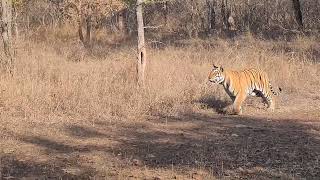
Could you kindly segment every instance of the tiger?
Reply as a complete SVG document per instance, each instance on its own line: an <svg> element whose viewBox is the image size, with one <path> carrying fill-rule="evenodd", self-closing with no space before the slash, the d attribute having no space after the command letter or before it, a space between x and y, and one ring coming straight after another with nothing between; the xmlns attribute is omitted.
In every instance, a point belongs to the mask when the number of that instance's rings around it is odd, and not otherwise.
<svg viewBox="0 0 320 180"><path fill-rule="evenodd" d="M279 88L279 92L275 92L272 87L268 77L266 73L259 69L253 69L255 68L240 70L242 71L228 70L220 66L213 65L213 67L209 74L208 78L209 82L223 85L226 92L230 97L233 102L232 108L224 109L225 112L230 114L241 115L242 113L242 104L245 100L248 95L262 97L264 102L267 104L267 108L272 112L274 111L275 107L275 101L273 95L279 95L282 90L283 89Z"/></svg>

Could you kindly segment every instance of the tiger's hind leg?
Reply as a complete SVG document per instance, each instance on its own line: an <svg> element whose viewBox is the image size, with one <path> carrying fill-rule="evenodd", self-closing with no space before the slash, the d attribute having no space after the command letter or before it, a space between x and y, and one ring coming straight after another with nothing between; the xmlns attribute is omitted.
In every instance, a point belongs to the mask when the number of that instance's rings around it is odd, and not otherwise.
<svg viewBox="0 0 320 180"><path fill-rule="evenodd" d="M267 105L267 109L268 107L269 111L274 112L275 106L275 101L273 97L271 96L273 95L267 94L264 93L262 98L263 98L264 101Z"/></svg>
<svg viewBox="0 0 320 180"><path fill-rule="evenodd" d="M268 99L268 109L272 112L274 112L275 107L275 103L274 99L270 98L272 99Z"/></svg>

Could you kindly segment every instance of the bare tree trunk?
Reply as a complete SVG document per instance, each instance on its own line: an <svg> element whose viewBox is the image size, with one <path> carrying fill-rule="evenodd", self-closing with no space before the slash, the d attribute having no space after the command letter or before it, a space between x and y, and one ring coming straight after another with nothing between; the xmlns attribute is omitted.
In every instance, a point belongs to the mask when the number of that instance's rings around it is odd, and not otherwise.
<svg viewBox="0 0 320 180"><path fill-rule="evenodd" d="M301 8L301 4L299 0L291 0L293 1L293 5L295 16L295 18L299 26L299 29L303 29L303 18Z"/></svg>
<svg viewBox="0 0 320 180"><path fill-rule="evenodd" d="M13 5L13 23L12 21L14 35L15 37L15 39L19 39L19 32L17 20L18 15L17 11L17 7Z"/></svg>
<svg viewBox="0 0 320 180"><path fill-rule="evenodd" d="M271 4L270 5L269 0L267 0L265 3L264 9L264 13L266 18L265 30L270 28L271 15L268 15L268 12L272 11L270 10Z"/></svg>
<svg viewBox="0 0 320 180"><path fill-rule="evenodd" d="M249 0L247 0L247 5L246 9L247 8L246 16L246 20L245 24L246 22L246 26L245 28L247 32L251 32L251 1Z"/></svg>
<svg viewBox="0 0 320 180"><path fill-rule="evenodd" d="M79 38L83 45L85 45L85 41L84 39L82 27L83 26L82 17L82 4L81 0L80 0L77 8L77 18L78 28L78 32Z"/></svg>
<svg viewBox="0 0 320 180"><path fill-rule="evenodd" d="M190 22L191 20L190 25L191 25L188 31L189 38L197 38L199 34L199 30L198 27L199 21L201 21L198 14L198 7L197 7L198 5L196 0L192 0L189 2L191 7L189 8L191 8L190 13ZM188 22L187 24L189 24Z"/></svg>
<svg viewBox="0 0 320 180"><path fill-rule="evenodd" d="M91 43L91 38L92 22L92 10L89 3L87 5L85 16L86 16L85 20L86 18L86 40L85 44L86 42L86 47L90 47Z"/></svg>
<svg viewBox="0 0 320 180"><path fill-rule="evenodd" d="M86 18L86 46L90 46L91 42L91 25L92 27L91 22L91 15L88 15Z"/></svg>
<svg viewBox="0 0 320 180"><path fill-rule="evenodd" d="M85 44L83 33L82 28L82 21L80 16L78 19L78 33L80 41L84 44Z"/></svg>
<svg viewBox="0 0 320 180"><path fill-rule="evenodd" d="M30 18L29 13L26 18L27 24L27 30L29 33L30 27Z"/></svg>
<svg viewBox="0 0 320 180"><path fill-rule="evenodd" d="M193 34L195 30L195 12L194 8L195 9L194 5L194 1L193 0L190 0L191 2L190 1L191 5L191 15L190 13L191 17L190 16L191 23L191 27L188 33L189 33L189 38L192 38L193 36Z"/></svg>
<svg viewBox="0 0 320 180"><path fill-rule="evenodd" d="M123 33L125 28L124 29L125 25L125 21L124 23L125 19L124 21L125 14L124 16L124 11L120 11L122 12L119 12L117 16L118 16L118 27L120 32Z"/></svg>
<svg viewBox="0 0 320 180"><path fill-rule="evenodd" d="M223 0L222 3L221 8L221 12L223 24L223 28L225 29L229 29L228 26L228 17L227 6L227 2L228 4L227 0Z"/></svg>
<svg viewBox="0 0 320 180"><path fill-rule="evenodd" d="M168 23L168 17L169 11L168 13L169 9L168 11L168 5L169 5L168 1L165 1L164 5L163 9L164 7L164 15L165 23L165 27L167 27Z"/></svg>
<svg viewBox="0 0 320 180"><path fill-rule="evenodd" d="M207 5L208 9L208 33L211 34L215 27L215 10L214 8L215 4L214 0L206 0Z"/></svg>
<svg viewBox="0 0 320 180"><path fill-rule="evenodd" d="M1 28L1 33L3 41L5 55L6 55L7 60L4 62L3 63L10 73L14 72L13 71L14 55L13 43L12 34L12 1L8 0L2 0L2 14L1 19L2 17Z"/></svg>
<svg viewBox="0 0 320 180"><path fill-rule="evenodd" d="M146 51L144 33L143 12L142 6L143 4L143 0L137 0L137 5L136 12L137 16L138 32L138 58L137 67L138 81L138 85L144 87L145 81L145 77L146 59Z"/></svg>

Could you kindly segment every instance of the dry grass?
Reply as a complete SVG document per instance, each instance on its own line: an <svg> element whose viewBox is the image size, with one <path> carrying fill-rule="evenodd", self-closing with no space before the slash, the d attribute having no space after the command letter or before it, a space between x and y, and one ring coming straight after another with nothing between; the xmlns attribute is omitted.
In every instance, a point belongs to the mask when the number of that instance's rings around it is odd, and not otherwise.
<svg viewBox="0 0 320 180"><path fill-rule="evenodd" d="M215 86L208 87L205 82L212 63L220 64L226 68L240 69L251 67L256 67L265 70L274 84L283 88L286 94L295 93L316 93L315 89L320 86L319 77L319 64L307 59L303 61L295 56L294 52L274 52L272 47L277 47L277 43L258 41L248 38L233 43L218 39L218 40L203 41L199 40L191 42L192 46L183 48L169 47L159 50L155 49L149 51L149 61L147 75L147 87L145 92L137 91L135 81L135 61L133 51L128 48L121 48L114 50L103 59L86 56L83 62L73 62L68 59L70 48L60 48L57 53L56 48L51 48L43 44L29 46L25 44L19 54L16 64L15 77L9 77L4 74L1 75L1 103L8 113L18 114L27 119L41 119L56 116L70 116L91 118L102 117L117 117L131 119L146 115L165 114L173 114L198 108L196 103L201 97L210 96L223 97L224 93L221 87ZM309 50L310 42L303 46L299 38L296 42L292 42L292 46L299 47L304 46ZM214 44L212 48L202 44Z"/></svg>
<svg viewBox="0 0 320 180"><path fill-rule="evenodd" d="M229 100L222 87L206 84L206 79L212 63L220 64L226 68L240 69L250 67L257 67L266 71L274 84L283 88L284 94L279 103L277 112L315 112L309 117L312 119L318 116L319 105L320 71L319 58L309 51L317 46L315 39L301 38L289 43L257 40L250 37L243 37L234 42L220 39L200 40L191 40L183 43L184 47L167 46L161 49L149 49L148 54L147 78L146 89L142 91L136 88L135 77L135 55L129 46L116 46L103 55L84 53L81 61L74 61L83 49L62 42L55 44L24 42L20 44L14 77L0 74L1 93L0 100L1 117L0 130L2 137L0 147L4 147L2 154L15 154L17 163L21 163L21 159L34 162L36 167L47 166L47 162L54 161L55 165L50 172L43 170L45 174L57 172L54 168L63 164L62 158L66 158L73 166L80 165L85 177L103 173L105 177L116 176L121 179L135 172L138 178L154 176L183 179L199 176L204 178L223 177L223 166L224 154L217 160L220 165L208 170L205 163L207 158L196 145L191 145L191 150L199 151L191 162L198 162L195 166L175 165L170 169L168 163L161 167L132 165L136 160L132 152L142 153L141 157L149 154L143 152L150 145L140 146L151 136L154 141L162 140L161 134L166 133L174 138L177 144L184 142L179 140L180 133L194 137L189 142L195 141L201 134L207 139L216 137L209 133L218 130L219 120L215 121L216 128L204 129L205 135L191 129L198 124L192 124L192 118L208 127L211 115L205 118L190 116L184 118L185 114L196 114L202 112L212 112L212 106L217 106L211 101L216 100L218 104ZM170 117L184 117L183 125L176 126L173 121L167 126L159 122ZM132 136L140 140L130 148L120 146L121 142L128 145ZM262 174L268 170L257 167L247 171L256 171ZM158 123L148 124L151 117L160 118ZM118 148L126 150L127 154L118 154ZM163 152L167 150L156 146L153 149ZM94 52L101 52L102 47L95 47ZM78 152L81 160L73 160ZM173 153L181 152L173 147ZM291 178L280 174L274 176ZM220 153L230 150L222 148ZM247 114L253 114L249 107ZM15 160L7 160L15 164ZM240 174L230 174L235 177ZM259 110L254 113L263 113ZM140 136L143 131L146 135ZM270 172L277 171L273 168ZM169 154L167 158L173 158ZM40 157L37 160L31 158ZM154 134L160 133L159 137Z"/></svg>

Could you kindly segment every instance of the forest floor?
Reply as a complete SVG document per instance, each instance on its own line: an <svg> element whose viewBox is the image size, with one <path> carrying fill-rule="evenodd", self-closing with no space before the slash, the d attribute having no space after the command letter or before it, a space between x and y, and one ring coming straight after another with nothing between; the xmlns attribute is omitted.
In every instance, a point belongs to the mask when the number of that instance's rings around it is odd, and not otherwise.
<svg viewBox="0 0 320 180"><path fill-rule="evenodd" d="M68 120L50 124L43 122L31 123L20 116L1 118L0 125L0 178L5 179L145 179L297 179L303 178L312 179L320 176L320 97L318 93L308 97L302 97L297 94L289 96L283 94L280 98L276 112L270 113L261 107L258 98L249 98L246 102L243 116L231 116L216 113L216 105L226 103L207 100L207 107L196 112L170 116L163 115L146 117L142 120L130 121L119 119L99 119L82 121L76 125Z"/></svg>

